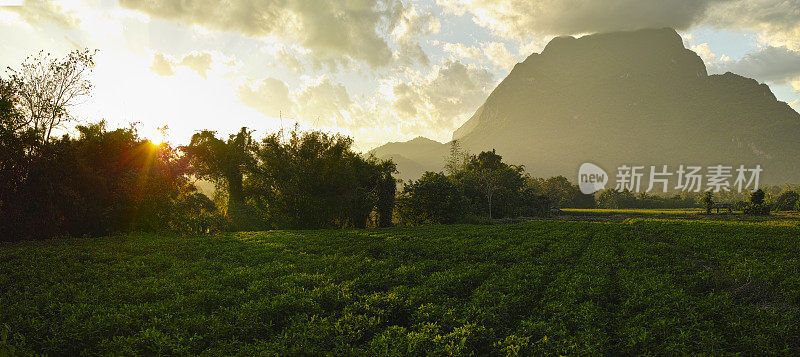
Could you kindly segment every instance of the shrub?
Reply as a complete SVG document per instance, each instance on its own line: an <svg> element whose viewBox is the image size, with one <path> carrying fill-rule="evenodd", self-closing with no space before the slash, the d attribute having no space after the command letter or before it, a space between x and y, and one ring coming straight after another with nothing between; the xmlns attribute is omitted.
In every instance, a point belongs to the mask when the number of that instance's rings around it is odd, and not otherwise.
<svg viewBox="0 0 800 357"><path fill-rule="evenodd" d="M799 196L797 192L788 189L784 191L777 197L775 205L775 210L780 211L789 211L794 209L797 204Z"/></svg>

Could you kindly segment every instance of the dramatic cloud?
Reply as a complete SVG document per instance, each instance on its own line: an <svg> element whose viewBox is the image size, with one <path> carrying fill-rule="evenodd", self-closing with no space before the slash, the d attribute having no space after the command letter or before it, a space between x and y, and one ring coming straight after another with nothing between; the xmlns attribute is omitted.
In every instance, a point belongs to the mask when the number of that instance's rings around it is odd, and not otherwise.
<svg viewBox="0 0 800 357"><path fill-rule="evenodd" d="M502 0L438 0L438 4L450 12L456 14L470 13L475 23L489 29L494 33L505 38L525 38L533 35L552 34L557 35L586 33L654 27L671 27L683 30L693 25L704 15L711 1L685 0L664 1L660 0L611 0L597 1L523 0L508 1Z"/></svg>
<svg viewBox="0 0 800 357"><path fill-rule="evenodd" d="M242 103L258 110L267 116L278 117L282 114L288 114L292 112L294 105L290 97L289 87L283 81L273 78L267 78L254 87L248 85L244 85L239 88L239 95Z"/></svg>
<svg viewBox="0 0 800 357"><path fill-rule="evenodd" d="M800 0L617 0L589 1L539 0L436 0L448 12L458 15L469 14L475 23L490 30L495 34L504 38L526 38L530 36L578 34L644 28L671 27L680 30L686 30L698 25L703 25L718 28L758 32L761 40L773 46L781 46L800 51Z"/></svg>
<svg viewBox="0 0 800 357"><path fill-rule="evenodd" d="M458 61L453 61L436 68L431 75L424 79L415 83L398 83L394 85L392 92L394 98L393 107L400 117L410 120L417 120L428 123L428 126L448 130L454 128L475 111L486 98L494 86L493 75L485 69L475 66L467 66Z"/></svg>
<svg viewBox="0 0 800 357"><path fill-rule="evenodd" d="M438 33L441 27L439 20L430 13L420 14L414 5L408 5L400 14L397 20L392 33L398 46L395 56L399 60L404 63L420 63L427 66L429 63L429 59L423 50L418 41L421 36Z"/></svg>
<svg viewBox="0 0 800 357"><path fill-rule="evenodd" d="M386 66L392 59L392 52L387 39L397 26L405 24L410 31L427 23L422 17L409 13L399 0L318 1L314 0L278 1L243 0L234 2L211 0L185 1L135 0L120 0L122 6L141 11L154 17L177 21L185 24L201 26L212 30L231 31L254 37L268 37L273 36L299 43L317 55L319 60L338 60L352 59L363 60L372 67ZM418 58L422 58L415 48L416 43L402 40L399 45Z"/></svg>

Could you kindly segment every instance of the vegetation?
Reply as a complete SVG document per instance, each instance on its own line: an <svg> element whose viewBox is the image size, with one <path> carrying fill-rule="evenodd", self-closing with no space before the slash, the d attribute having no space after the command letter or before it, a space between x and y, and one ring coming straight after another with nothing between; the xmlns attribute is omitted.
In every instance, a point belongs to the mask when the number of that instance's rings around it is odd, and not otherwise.
<svg viewBox="0 0 800 357"><path fill-rule="evenodd" d="M714 206L713 196L713 192L705 192L702 197L700 202L706 214L711 214L711 211Z"/></svg>
<svg viewBox="0 0 800 357"><path fill-rule="evenodd" d="M21 354L38 353L57 355L100 354L371 354L478 354L482 355L579 354L800 354L800 285L797 237L800 233L797 222L728 222L638 219L620 223L559 222L543 221L494 226L455 225L359 230L316 230L226 234L209 238L139 234L90 239L77 238L0 244L0 320L10 328L7 344Z"/></svg>
<svg viewBox="0 0 800 357"><path fill-rule="evenodd" d="M693 193L689 193L675 194L671 196L663 196L645 193L644 192L636 194L626 189L622 191L618 191L613 188L608 188L598 193L597 204L597 208L620 209L677 209L696 208L701 197Z"/></svg>
<svg viewBox="0 0 800 357"><path fill-rule="evenodd" d="M780 194L776 199L775 206L775 210L780 211L787 211L794 210L800 196L798 193L788 188Z"/></svg>
<svg viewBox="0 0 800 357"><path fill-rule="evenodd" d="M745 213L757 215L768 215L771 209L771 206L765 202L765 192L761 189L759 189L753 192L752 191L749 201L743 210Z"/></svg>
<svg viewBox="0 0 800 357"><path fill-rule="evenodd" d="M80 99L89 95L92 87L86 76L94 65L93 51L73 51L62 60L43 54L28 58L19 70L10 69L8 79L0 78L0 172L3 184L0 190L0 240L38 239L63 235L78 236L98 236L129 231L170 231L188 234L280 228L391 226L395 194L394 163L354 153L351 138L317 132L301 133L297 131L269 135L260 142L252 138L252 132L245 128L226 139L218 138L215 132L207 130L195 134L188 145L176 148L163 144L156 145L138 136L135 128L108 130L103 123L77 126L71 134L53 138L54 129L64 130L73 118L68 110ZM192 181L198 177L217 184L216 202L198 192Z"/></svg>

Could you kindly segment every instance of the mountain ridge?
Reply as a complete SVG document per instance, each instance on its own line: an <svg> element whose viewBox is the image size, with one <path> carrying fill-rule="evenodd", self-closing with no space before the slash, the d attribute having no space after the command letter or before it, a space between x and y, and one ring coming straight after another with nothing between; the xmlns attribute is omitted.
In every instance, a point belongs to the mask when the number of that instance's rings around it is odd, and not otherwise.
<svg viewBox="0 0 800 357"><path fill-rule="evenodd" d="M536 176L563 175L573 180L581 163L593 161L611 173L622 164L667 165L691 164L763 165L765 178L775 183L800 182L800 170L792 165L800 152L800 115L785 103L777 100L767 85L733 73L709 75L701 58L694 52L685 48L681 37L672 29L665 28L595 34L576 38L568 36L554 38L540 53L534 53L516 65L491 93L471 118L452 133L471 152L495 149L509 162L523 164ZM396 154L418 163L426 170L439 171L448 145L426 145L426 150L416 150L414 142L374 148L376 156ZM398 165L402 177L411 178L403 172L403 167ZM437 161L431 155L442 155Z"/></svg>

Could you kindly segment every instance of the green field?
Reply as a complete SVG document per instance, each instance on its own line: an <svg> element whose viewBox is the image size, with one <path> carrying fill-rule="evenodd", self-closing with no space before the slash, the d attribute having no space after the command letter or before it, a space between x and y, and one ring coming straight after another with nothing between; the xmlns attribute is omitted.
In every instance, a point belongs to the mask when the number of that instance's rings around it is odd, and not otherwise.
<svg viewBox="0 0 800 357"><path fill-rule="evenodd" d="M356 230L280 231L200 237L130 235L91 239L61 239L0 245L0 320L11 332L0 348L54 355L101 354L318 354L322 353L375 355L418 354L668 354L691 353L800 354L800 228L795 221L738 222L734 221L689 221L642 218L616 222L565 222L543 221L491 226L468 225Z"/></svg>

